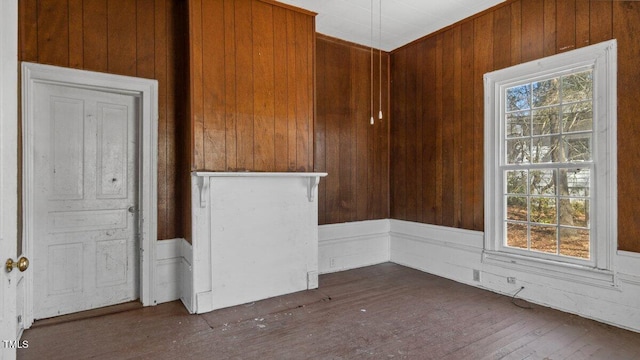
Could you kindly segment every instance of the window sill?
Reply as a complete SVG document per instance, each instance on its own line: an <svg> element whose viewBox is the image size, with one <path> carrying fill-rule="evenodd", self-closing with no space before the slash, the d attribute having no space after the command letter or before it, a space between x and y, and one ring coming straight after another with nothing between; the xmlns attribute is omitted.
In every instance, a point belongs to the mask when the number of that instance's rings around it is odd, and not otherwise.
<svg viewBox="0 0 640 360"><path fill-rule="evenodd" d="M484 250L482 259L483 263L547 277L563 280L582 283L588 285L611 289L617 289L614 273L609 270L597 269L579 265L529 257L501 252Z"/></svg>

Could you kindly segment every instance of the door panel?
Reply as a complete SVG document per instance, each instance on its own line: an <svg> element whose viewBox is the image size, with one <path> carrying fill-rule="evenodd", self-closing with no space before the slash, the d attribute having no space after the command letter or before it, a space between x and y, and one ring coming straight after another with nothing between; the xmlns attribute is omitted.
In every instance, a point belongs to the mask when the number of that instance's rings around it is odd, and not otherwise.
<svg viewBox="0 0 640 360"><path fill-rule="evenodd" d="M129 209L137 209L137 163L136 127L138 112L137 97L51 84L37 83L34 90L34 160L35 164L34 239L34 320L130 301L138 297L137 229L138 223L136 212Z"/></svg>

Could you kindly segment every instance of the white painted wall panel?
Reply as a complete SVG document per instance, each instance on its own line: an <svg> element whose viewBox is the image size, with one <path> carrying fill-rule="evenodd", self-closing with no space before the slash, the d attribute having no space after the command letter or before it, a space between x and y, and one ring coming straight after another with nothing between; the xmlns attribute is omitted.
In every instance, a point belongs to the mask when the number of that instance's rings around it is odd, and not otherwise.
<svg viewBox="0 0 640 360"><path fill-rule="evenodd" d="M193 242L194 310L199 313L317 287L318 262L317 183L323 174L303 173L194 173L193 178Z"/></svg>

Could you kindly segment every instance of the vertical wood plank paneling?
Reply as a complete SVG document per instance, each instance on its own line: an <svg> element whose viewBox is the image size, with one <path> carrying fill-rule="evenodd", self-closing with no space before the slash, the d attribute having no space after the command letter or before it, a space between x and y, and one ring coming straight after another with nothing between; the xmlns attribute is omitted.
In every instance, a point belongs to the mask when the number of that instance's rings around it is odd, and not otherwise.
<svg viewBox="0 0 640 360"><path fill-rule="evenodd" d="M522 48L522 61L525 62L542 57L544 50L544 5L543 0L522 0L521 3L522 18L521 22Z"/></svg>
<svg viewBox="0 0 640 360"><path fill-rule="evenodd" d="M462 62L461 37L461 27L456 27L452 29L453 33L453 65L454 70L453 83L453 121L453 180L453 209L454 213L453 224L454 227L461 227L462 219L462 205L461 201L462 183L461 173L462 137L462 121L461 114L462 110L461 83Z"/></svg>
<svg viewBox="0 0 640 360"><path fill-rule="evenodd" d="M329 175L321 181L319 191L319 223L323 224L374 219L389 218L389 171L388 167L389 147L388 125L390 121L388 94L389 78L389 58L387 53L383 53L382 62L383 120L377 119L379 107L379 72L380 65L377 51L374 57L374 100L375 124L370 126L371 106L370 49L318 34L316 41L316 81L317 113L314 127L315 139L315 168L319 171L326 171Z"/></svg>
<svg viewBox="0 0 640 360"><path fill-rule="evenodd" d="M467 21L461 25L461 46L462 50L461 89L462 106L461 111L461 120L462 124L461 145L462 149L461 153L462 181L461 210L462 216L461 227L467 229L474 229L474 215L475 209L472 205L474 200L474 182L470 179L474 179L474 148L472 145L474 141L474 129L473 125L474 113L474 101L470 100L475 98L474 89L474 21ZM511 10L513 8L505 7Z"/></svg>
<svg viewBox="0 0 640 360"><path fill-rule="evenodd" d="M565 0L563 1L558 1L557 6L557 17L562 20L558 22L557 47L557 52L567 51L576 48L576 0Z"/></svg>
<svg viewBox="0 0 640 360"><path fill-rule="evenodd" d="M308 31L312 31L309 17L300 13L295 13L296 35L296 80L297 87L296 92L296 112L297 124L296 128L297 132L296 136L297 142L296 150L297 156L296 171L303 171L307 170L311 161L310 156L310 150L313 145L312 141L309 137L309 132L312 126L312 114L309 110L309 101L312 101L312 95L309 91L309 81L311 81L308 66L312 60L309 56L309 49L312 45L307 34Z"/></svg>
<svg viewBox="0 0 640 360"><path fill-rule="evenodd" d="M407 130L406 132L407 122L405 107L406 102L394 100L392 103L392 109L394 120L391 129L391 153L393 157L390 174L392 184L391 197L391 211L395 219L406 220L407 183L406 172L407 168L406 163L407 155L406 146ZM396 54L393 59L392 66L393 77L392 88L392 94L402 94L406 97L406 84L407 80L406 75L407 51L403 51Z"/></svg>
<svg viewBox="0 0 640 360"><path fill-rule="evenodd" d="M450 199L453 204L453 226L477 230L483 230L483 123L484 119L483 76L486 72L614 38L618 38L618 83L619 225L619 249L640 252L640 227L631 215L638 212L640 200L640 183L635 178L632 165L640 161L632 146L640 135L634 109L636 100L640 95L636 85L640 80L640 71L637 66L640 51L635 34L640 33L640 4L634 1L532 0L515 0L394 51L391 55L394 122L391 129L391 217L398 219L407 219L406 209L413 207L404 191L412 181L406 177L416 177L421 197L418 221L440 225L447 223L451 208L447 203ZM422 135L421 139L409 135L406 129L412 126L405 118L416 108L417 128ZM406 152L416 145L419 158L416 164L422 173L406 166L411 155ZM412 77L417 77L416 98L407 91L407 85ZM414 46L418 49L418 62L405 61ZM456 168L450 164L459 162L461 182L457 181ZM457 32L459 28L460 34L460 55L457 55ZM460 129L455 118L460 106ZM455 86L460 80L460 90ZM448 127L453 118L453 128ZM458 210L461 214L458 223Z"/></svg>
<svg viewBox="0 0 640 360"><path fill-rule="evenodd" d="M406 146L405 173L401 175L406 178L406 189L405 196L406 200L405 207L405 220L413 221L417 221L417 205L416 196L419 192L416 174L416 169L418 164L417 129L416 107L412 105L417 102L416 94L417 56L417 50L416 46L412 46L407 49L406 60L406 76L404 89L407 101L404 109L405 119L405 148Z"/></svg>
<svg viewBox="0 0 640 360"><path fill-rule="evenodd" d="M254 168L254 141L253 136L254 120L253 115L254 111L253 102L254 95L253 84L253 46L249 45L253 43L252 20L252 10L250 1L235 2L236 65L236 94L242 94L236 97L237 116L236 120L237 132L237 165L239 170L250 170Z"/></svg>
<svg viewBox="0 0 640 360"><path fill-rule="evenodd" d="M38 44L38 62L48 64L53 64L65 67L69 65L69 21L68 4L67 0L52 0L50 1L38 1L37 10L37 20L38 34L37 38ZM59 10L64 9L64 11Z"/></svg>
<svg viewBox="0 0 640 360"><path fill-rule="evenodd" d="M83 0L68 0L69 22L69 67L82 69L83 65L83 53L76 50L83 48Z"/></svg>
<svg viewBox="0 0 640 360"><path fill-rule="evenodd" d="M612 38L612 1L589 0L590 10L590 43L595 44Z"/></svg>
<svg viewBox="0 0 640 360"><path fill-rule="evenodd" d="M314 171L321 172L327 172L327 135L326 130L327 126L328 110L330 108L329 97L319 95L329 93L327 82L325 78L329 48L326 41L319 40L315 43L317 48L316 53L317 74L316 79L317 84L316 89L317 98L315 122L314 127L315 131L314 150ZM327 198L326 178L320 182L318 189L318 224L326 224Z"/></svg>
<svg viewBox="0 0 640 360"><path fill-rule="evenodd" d="M224 3L220 1L203 1L202 6L202 57L206 71L202 71L203 93L203 144L204 168L209 170L222 171L226 169L226 146L225 142L226 138L225 109L225 80L225 64L223 56L217 56L225 39L224 16Z"/></svg>
<svg viewBox="0 0 640 360"><path fill-rule="evenodd" d="M167 159L168 155L167 146L168 131L167 120L168 113L167 108L168 80L168 65L167 61L168 41L166 36L167 32L167 3L163 0L156 0L154 4L154 16L155 50L154 66L155 77L158 81L158 160L157 164L158 170L158 234L169 234L169 227L168 222L172 220L168 218L168 214L171 200L168 195L168 164Z"/></svg>
<svg viewBox="0 0 640 360"><path fill-rule="evenodd" d="M543 55L548 56L556 53L557 41L557 36L558 34L556 25L556 21L557 7L556 0L544 0L544 34ZM560 0L561 3L564 3L564 0Z"/></svg>
<svg viewBox="0 0 640 360"><path fill-rule="evenodd" d="M493 52L489 50L492 49L493 43L492 32L493 21L492 19L493 13L487 13L487 14L475 19L474 46L474 119L473 123L474 133L474 175L473 179L474 183L474 200L472 205L474 209L474 229L481 230L484 228L484 183L483 179L484 173L483 165L484 161L483 142L484 124L484 106L483 97L484 91L483 74L493 70ZM523 50L523 61L528 55L528 51ZM523 6L522 10L524 14L528 13ZM523 19L523 33L525 27ZM537 46L530 46L531 49Z"/></svg>
<svg viewBox="0 0 640 360"><path fill-rule="evenodd" d="M296 109L297 105L297 75L296 68L297 64L296 53L296 29L295 14L292 12L287 12L287 81L288 103L288 122L287 126L288 130L288 171L295 171L298 162L297 157L297 113Z"/></svg>
<svg viewBox="0 0 640 360"><path fill-rule="evenodd" d="M348 106L348 97L343 94L349 94L349 75L350 63L344 59L350 59L350 50L332 42L327 42L324 68L318 70L319 76L325 83L326 93L319 93L317 97L326 99L318 102L327 104L326 113L326 168L328 175L325 179L326 187L326 223L336 223L341 222L340 218L342 203L340 198L341 162L342 154L340 150L341 141L341 125L344 121L344 114L350 115L350 110ZM337 97L331 95L341 94Z"/></svg>
<svg viewBox="0 0 640 360"><path fill-rule="evenodd" d="M176 51L179 47L173 34L177 34L182 30L175 16L171 15L177 13L180 3L172 1L167 1L166 6L167 21L166 32L167 43L166 58L167 69L166 118L166 156L165 160L166 164L166 189L167 209L165 214L167 221L166 230L166 234L173 234L178 233L178 215L180 212L177 208L176 204L177 186L177 161L178 163L176 144L176 112L177 102L182 100L181 95L182 93L177 85L180 83L178 78L183 78L174 69L180 69L180 60L181 56ZM184 194L188 196L191 194Z"/></svg>
<svg viewBox="0 0 640 360"><path fill-rule="evenodd" d="M494 65L495 69L502 69L511 65L511 53L503 49L510 48L511 42L511 8L507 6L497 9L494 13L494 36L493 51Z"/></svg>
<svg viewBox="0 0 640 360"><path fill-rule="evenodd" d="M84 69L102 72L107 72L108 67L107 24L107 0L95 0L91 1L85 0L83 3L83 55Z"/></svg>
<svg viewBox="0 0 640 360"><path fill-rule="evenodd" d="M424 153L425 143L430 140L424 138L424 127L427 126L422 119L425 112L424 105L425 107L424 99L427 95L424 88L425 70L426 66L417 66L417 62L424 61L426 54L426 43L416 44L416 74L415 78L416 86L416 108L414 117L416 124L416 130L415 134L416 140L416 197L416 221L420 222L424 221L424 191L425 177L430 175L424 171Z"/></svg>
<svg viewBox="0 0 640 360"><path fill-rule="evenodd" d="M339 222L346 222L350 220L351 213L355 211L355 203L353 198L355 187L353 187L351 173L353 169L352 165L353 151L352 142L354 135L352 131L353 122L343 121L339 121L338 129L339 139L338 143L340 156L337 176L339 180L338 197L340 206L339 211ZM349 70L353 69L352 60L353 62L353 49L348 49L343 60L346 64L343 63L345 68L343 71L344 75L342 94L351 94L353 86ZM345 110L354 115L352 96L345 96L341 104Z"/></svg>
<svg viewBox="0 0 640 360"><path fill-rule="evenodd" d="M513 2L510 6L511 10L511 65L520 64L522 57L522 11L521 0Z"/></svg>
<svg viewBox="0 0 640 360"><path fill-rule="evenodd" d="M132 76L136 76L136 31L131 31L133 26L135 30L136 18L136 2L128 0L109 0L107 10L107 43L108 47L107 51L108 71L111 73Z"/></svg>
<svg viewBox="0 0 640 360"><path fill-rule="evenodd" d="M286 172L288 168L288 98L287 87L288 83L287 68L287 55L288 51L287 36L287 11L283 8L273 7L273 43L280 46L274 46L273 54L274 68L274 159L274 170L282 172Z"/></svg>
<svg viewBox="0 0 640 360"><path fill-rule="evenodd" d="M315 41L316 37L315 30L315 16L307 16L306 28L307 44L307 75L305 79L307 86L307 93L308 97L306 103L308 116L307 123L308 124L307 133L308 146L307 147L307 163L305 167L305 171L309 171L314 168L314 126L316 99L315 94L315 78L316 74L315 71L316 67L315 60L316 54Z"/></svg>
<svg viewBox="0 0 640 360"><path fill-rule="evenodd" d="M618 42L618 139L618 249L623 250L640 252L640 225L636 215L640 209L640 183L635 166L640 162L640 152L638 152L638 140L640 136L640 124L637 120L637 100L640 95L638 85L640 81L640 69L637 62L640 57L640 48L637 37L640 32L640 2L632 1L615 1L613 5L613 36Z"/></svg>
<svg viewBox="0 0 640 360"><path fill-rule="evenodd" d="M154 0L137 0L136 3L136 41L137 47L136 72L137 76L145 78L154 78L155 64L155 11L148 11L154 7Z"/></svg>
<svg viewBox="0 0 640 360"><path fill-rule="evenodd" d="M168 134L167 119L168 114L167 107L167 96L169 87L167 70L169 66L167 56L168 43L167 34L167 0L156 0L155 5L155 17L154 21L156 38L156 47L159 51L155 51L155 76L158 81L158 233L168 234L169 224L168 212L170 205L170 200L167 193L168 184L167 141Z"/></svg>
<svg viewBox="0 0 640 360"><path fill-rule="evenodd" d="M19 55L21 61L38 62L38 7L37 0L22 0L18 2L19 20L19 47L20 51Z"/></svg>
<svg viewBox="0 0 640 360"><path fill-rule="evenodd" d="M224 52L225 74L224 82L225 86L225 104L224 108L225 114L225 142L226 170L234 172L237 168L237 134L236 81L236 63L235 59L236 47L236 42L235 31L225 31L224 46ZM224 28L230 30L235 28L235 21L234 0L224 0Z"/></svg>
<svg viewBox="0 0 640 360"><path fill-rule="evenodd" d="M312 14L270 1L251 0L239 1L230 0L212 1L192 0L190 4L190 31L191 107L193 127L193 158L191 169L222 171L312 171L314 155L313 142L314 98L314 19Z"/></svg>
<svg viewBox="0 0 640 360"><path fill-rule="evenodd" d="M575 15L576 23L576 33L575 38L576 44L576 48L584 47L590 44L590 2L585 0L576 0L576 17Z"/></svg>
<svg viewBox="0 0 640 360"><path fill-rule="evenodd" d="M258 171L273 171L275 167L275 137L274 70L274 30L272 5L260 2L252 2L253 22L253 59L254 115L254 169Z"/></svg>
<svg viewBox="0 0 640 360"><path fill-rule="evenodd" d="M424 41L425 46L424 50L425 56L421 61L425 68L422 95L423 109L421 114L424 124L422 129L423 147L422 155L423 181L422 189L423 205L422 216L425 223L436 224L436 162L435 158L436 152L436 137L437 139L436 126L437 119L436 110L436 98L434 95L436 91L436 37L431 37ZM395 153L393 159L395 162Z"/></svg>
<svg viewBox="0 0 640 360"><path fill-rule="evenodd" d="M443 137L443 85L443 33L435 35L436 40L435 59L435 119L434 123L435 131L434 141L436 145L435 150L435 169L434 173L435 179L435 201L434 206L436 223L440 225L443 221L443 193L445 184L443 182L443 170L445 165L443 162L443 155L444 151L443 146L445 140Z"/></svg>
<svg viewBox="0 0 640 360"><path fill-rule="evenodd" d="M351 141L356 145L352 152L351 161L354 166L351 170L352 176L351 186L355 192L356 200L355 198L356 207L352 214L354 219L366 219L369 194L367 185L371 184L373 173L369 173L370 164L369 160L368 143L369 123L364 119L360 119L353 121L352 126L356 128ZM370 89L369 86L370 82L363 82L361 78L359 69L370 68L370 62L368 56L363 56L364 51L360 49L354 48L350 50L351 60L350 73L352 94L350 103L350 107L353 114L365 114L370 111L369 106Z"/></svg>
<svg viewBox="0 0 640 360"><path fill-rule="evenodd" d="M455 143L453 110L455 97L454 90L454 53L453 49L454 45L454 34L453 29L443 32L442 53L442 100L443 108L441 117L442 121L442 220L441 225L453 227L454 223L454 218L455 206L453 193L455 185L454 180L454 147Z"/></svg>

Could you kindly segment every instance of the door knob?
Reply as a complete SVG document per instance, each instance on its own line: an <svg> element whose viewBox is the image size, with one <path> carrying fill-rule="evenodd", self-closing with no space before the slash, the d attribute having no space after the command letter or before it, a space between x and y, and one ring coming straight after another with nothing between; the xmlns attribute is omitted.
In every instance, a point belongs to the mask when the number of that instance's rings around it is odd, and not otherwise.
<svg viewBox="0 0 640 360"><path fill-rule="evenodd" d="M29 265L29 261L26 257L22 256L16 263L12 258L7 259L6 264L5 262L6 270L7 272L11 272L13 269L17 267L20 271L20 272L24 272L28 267Z"/></svg>

